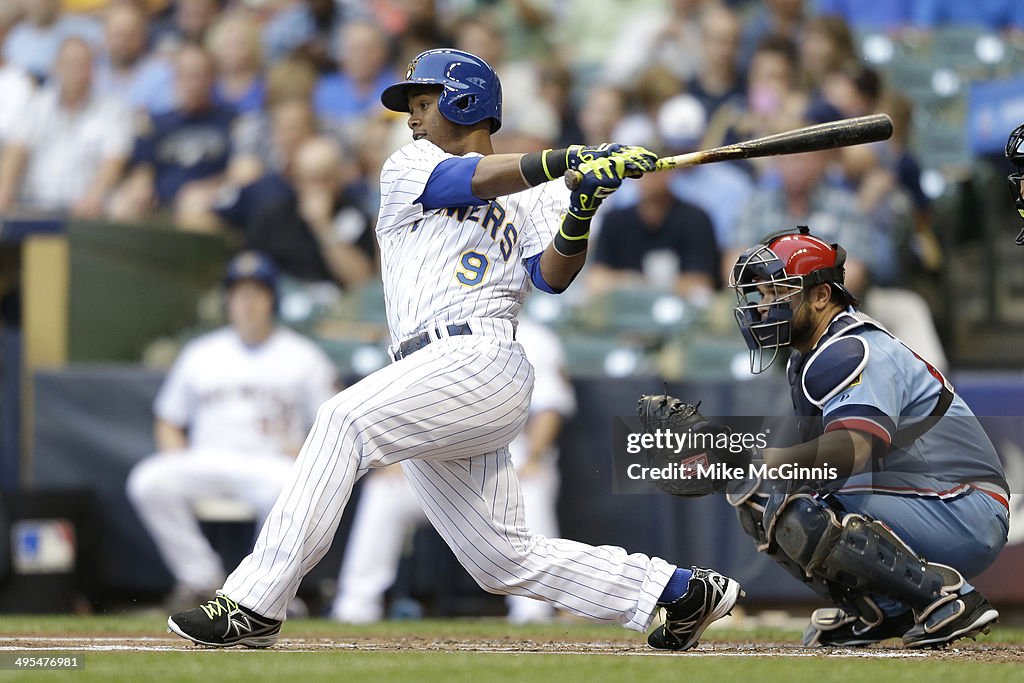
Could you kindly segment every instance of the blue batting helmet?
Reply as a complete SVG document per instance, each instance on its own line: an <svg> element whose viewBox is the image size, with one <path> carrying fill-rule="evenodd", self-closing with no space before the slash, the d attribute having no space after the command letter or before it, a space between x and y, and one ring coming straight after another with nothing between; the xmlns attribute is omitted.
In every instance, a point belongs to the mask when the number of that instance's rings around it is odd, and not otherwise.
<svg viewBox="0 0 1024 683"><path fill-rule="evenodd" d="M482 59L467 52L445 48L425 51L411 61L406 72L405 81L390 86L383 91L380 102L387 108L395 112L409 113L407 90L418 85L442 85L442 90L438 100L438 109L445 118L459 125L471 125L491 118L491 133L497 131L501 124L501 84L496 72Z"/></svg>

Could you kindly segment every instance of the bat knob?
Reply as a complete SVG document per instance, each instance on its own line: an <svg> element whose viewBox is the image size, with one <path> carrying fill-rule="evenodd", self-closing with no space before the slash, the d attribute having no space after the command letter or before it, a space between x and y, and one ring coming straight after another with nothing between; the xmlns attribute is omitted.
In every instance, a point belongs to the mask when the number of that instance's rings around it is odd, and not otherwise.
<svg viewBox="0 0 1024 683"><path fill-rule="evenodd" d="M571 191L575 191L581 184L583 177L581 173L573 169L567 169L564 175L564 181L567 188Z"/></svg>

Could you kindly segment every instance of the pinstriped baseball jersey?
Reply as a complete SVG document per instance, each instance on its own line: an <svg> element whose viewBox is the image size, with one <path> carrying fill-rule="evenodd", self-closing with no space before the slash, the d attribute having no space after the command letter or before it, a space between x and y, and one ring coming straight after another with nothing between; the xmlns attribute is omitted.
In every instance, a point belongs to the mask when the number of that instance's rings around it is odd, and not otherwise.
<svg viewBox="0 0 1024 683"><path fill-rule="evenodd" d="M401 147L386 161L381 174L381 207L376 231L382 257L382 269L389 325L394 341L400 341L424 329L429 322L462 320L471 317L514 319L532 285L521 260L542 252L559 228L561 214L567 205L568 191L562 183L546 183L519 193L499 198L481 206L425 210L416 200L422 193L434 167L452 156L425 139Z"/></svg>

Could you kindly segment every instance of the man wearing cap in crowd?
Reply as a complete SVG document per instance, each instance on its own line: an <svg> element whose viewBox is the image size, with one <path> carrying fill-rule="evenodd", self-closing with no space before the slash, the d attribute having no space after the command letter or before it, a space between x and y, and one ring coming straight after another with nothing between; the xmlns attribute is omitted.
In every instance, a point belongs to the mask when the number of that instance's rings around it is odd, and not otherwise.
<svg viewBox="0 0 1024 683"><path fill-rule="evenodd" d="M671 175L668 186L675 197L698 206L709 216L714 229L716 242L721 249L732 243L734 227L744 206L754 191L754 185L749 175L730 162L676 169ZM641 143L651 138L650 147L657 149L662 156L671 156L695 151L704 147L702 141L707 125L707 113L697 98L689 94L680 94L665 101L659 109L655 120L645 119L634 134L642 137ZM636 184L627 184L610 201L618 208L637 202ZM624 130L619 136L626 139Z"/></svg>

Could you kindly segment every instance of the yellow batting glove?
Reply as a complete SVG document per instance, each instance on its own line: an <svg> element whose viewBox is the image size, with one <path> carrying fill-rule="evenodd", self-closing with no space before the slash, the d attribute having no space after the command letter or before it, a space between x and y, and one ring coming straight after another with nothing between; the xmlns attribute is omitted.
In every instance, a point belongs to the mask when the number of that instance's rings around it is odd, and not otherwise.
<svg viewBox="0 0 1024 683"><path fill-rule="evenodd" d="M613 156L596 158L582 164L577 169L582 175L582 180L576 190L571 194L569 211L581 219L594 213L602 201L616 191L626 176L627 165L625 159Z"/></svg>
<svg viewBox="0 0 1024 683"><path fill-rule="evenodd" d="M624 146L619 150L614 152L612 156L624 160L626 164L626 169L627 177L635 177L646 173L655 171L658 155L643 147L637 146Z"/></svg>

